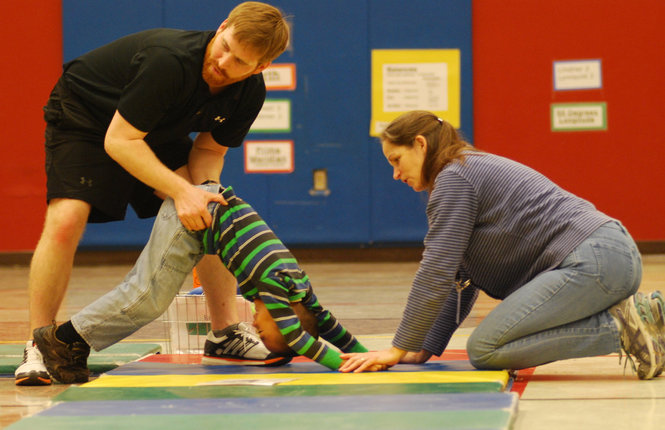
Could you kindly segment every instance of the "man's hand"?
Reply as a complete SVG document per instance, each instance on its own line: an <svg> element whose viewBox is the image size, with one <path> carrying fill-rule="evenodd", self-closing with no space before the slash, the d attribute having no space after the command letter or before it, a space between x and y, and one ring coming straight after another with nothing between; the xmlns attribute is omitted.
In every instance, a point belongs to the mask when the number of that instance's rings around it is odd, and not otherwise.
<svg viewBox="0 0 665 430"><path fill-rule="evenodd" d="M191 231L197 231L202 230L210 226L212 222L212 216L208 210L208 203L213 202L217 202L223 205L228 204L221 194L212 193L196 187L192 186L185 192L181 193L177 196L174 196L175 207L179 218L184 227Z"/></svg>

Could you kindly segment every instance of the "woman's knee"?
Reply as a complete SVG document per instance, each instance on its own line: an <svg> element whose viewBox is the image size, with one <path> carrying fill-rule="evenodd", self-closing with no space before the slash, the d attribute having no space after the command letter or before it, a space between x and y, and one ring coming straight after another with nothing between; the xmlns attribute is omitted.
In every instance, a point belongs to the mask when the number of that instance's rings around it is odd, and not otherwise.
<svg viewBox="0 0 665 430"><path fill-rule="evenodd" d="M468 339L467 344L467 353L469 360L474 367L478 369L489 369L493 368L491 364L493 355L496 350L496 346L491 344L482 336L478 330L475 330Z"/></svg>

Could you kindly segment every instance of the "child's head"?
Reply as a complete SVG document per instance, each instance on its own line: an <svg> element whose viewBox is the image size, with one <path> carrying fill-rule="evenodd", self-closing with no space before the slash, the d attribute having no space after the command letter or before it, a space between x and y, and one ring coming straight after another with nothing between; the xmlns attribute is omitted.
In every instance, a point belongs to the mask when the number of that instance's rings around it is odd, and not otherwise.
<svg viewBox="0 0 665 430"><path fill-rule="evenodd" d="M259 298L254 300L255 309L254 322L253 324L266 347L272 352L284 356L292 356L297 355L288 345L265 305ZM318 338L318 325L315 316L299 302L291 303L291 307L299 318L302 328L315 338Z"/></svg>

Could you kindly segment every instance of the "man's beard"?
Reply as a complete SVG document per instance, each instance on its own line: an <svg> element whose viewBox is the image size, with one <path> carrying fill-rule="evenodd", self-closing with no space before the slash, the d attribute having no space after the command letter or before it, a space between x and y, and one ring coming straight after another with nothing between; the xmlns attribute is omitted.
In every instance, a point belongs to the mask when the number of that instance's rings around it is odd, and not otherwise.
<svg viewBox="0 0 665 430"><path fill-rule="evenodd" d="M212 62L206 61L203 68L202 75L205 82L211 87L220 87L231 84L233 81L223 70L219 75L215 71L215 67Z"/></svg>
<svg viewBox="0 0 665 430"><path fill-rule="evenodd" d="M211 61L205 61L202 73L203 78L210 88L217 88L224 87L243 80L246 79L252 75L252 71L247 73L236 77L232 77L228 76L225 71L221 70L219 75L215 71L215 67Z"/></svg>

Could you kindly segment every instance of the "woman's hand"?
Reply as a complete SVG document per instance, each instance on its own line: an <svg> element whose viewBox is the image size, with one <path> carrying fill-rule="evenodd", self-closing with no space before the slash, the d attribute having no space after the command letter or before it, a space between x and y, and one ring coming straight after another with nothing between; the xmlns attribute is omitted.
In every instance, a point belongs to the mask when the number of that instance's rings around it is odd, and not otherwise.
<svg viewBox="0 0 665 430"><path fill-rule="evenodd" d="M388 369L399 362L402 357L406 354L406 351L392 347L390 349L365 353L352 353L342 354L341 358L346 361L340 366L339 370L346 373L351 372L357 373L365 371L379 371Z"/></svg>
<svg viewBox="0 0 665 430"><path fill-rule="evenodd" d="M432 353L423 349L419 352L407 352L404 356L400 361L400 363L409 364L421 364L427 361L432 357Z"/></svg>

